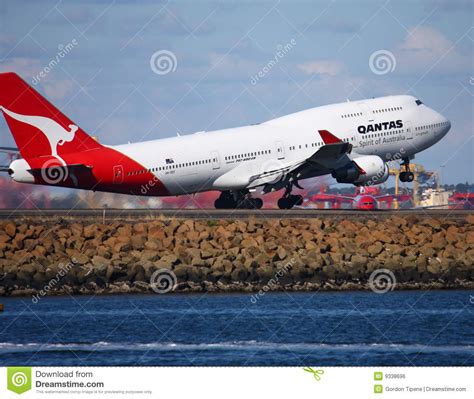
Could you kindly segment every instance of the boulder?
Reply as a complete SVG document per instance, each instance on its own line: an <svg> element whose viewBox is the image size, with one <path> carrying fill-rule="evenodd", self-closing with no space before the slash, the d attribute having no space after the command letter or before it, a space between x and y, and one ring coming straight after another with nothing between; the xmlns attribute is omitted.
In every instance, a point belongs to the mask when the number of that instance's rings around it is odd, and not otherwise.
<svg viewBox="0 0 474 399"><path fill-rule="evenodd" d="M92 264L96 267L102 266L106 266L110 264L110 260L105 258L97 255L92 258Z"/></svg>
<svg viewBox="0 0 474 399"><path fill-rule="evenodd" d="M15 223L11 222L9 222L4 226L4 230L6 234L10 237L14 237L16 233L16 227Z"/></svg>
<svg viewBox="0 0 474 399"><path fill-rule="evenodd" d="M93 238L96 234L97 230L97 226L96 224L92 224L90 225L84 226L83 233L84 237L87 239Z"/></svg>
<svg viewBox="0 0 474 399"><path fill-rule="evenodd" d="M146 235L138 233L132 236L130 241L131 245L132 248L136 250L140 250L144 248L147 241ZM127 249L122 249L125 250L129 250Z"/></svg>
<svg viewBox="0 0 474 399"><path fill-rule="evenodd" d="M159 259L159 256L157 252L155 251L147 250L145 250L140 253L140 260L143 261L149 261L153 262Z"/></svg>
<svg viewBox="0 0 474 399"><path fill-rule="evenodd" d="M286 249L282 246L278 246L278 247L276 251L276 259L274 260L282 260L286 258L287 257L287 253Z"/></svg>
<svg viewBox="0 0 474 399"><path fill-rule="evenodd" d="M76 263L80 265L84 265L89 262L89 258L88 256L84 254L79 252L75 252L72 256L72 260ZM100 261L100 260L101 259L97 260Z"/></svg>
<svg viewBox="0 0 474 399"><path fill-rule="evenodd" d="M367 249L368 253L373 257L374 257L381 253L383 250L384 249L382 243L378 241L377 241L372 245L370 245Z"/></svg>

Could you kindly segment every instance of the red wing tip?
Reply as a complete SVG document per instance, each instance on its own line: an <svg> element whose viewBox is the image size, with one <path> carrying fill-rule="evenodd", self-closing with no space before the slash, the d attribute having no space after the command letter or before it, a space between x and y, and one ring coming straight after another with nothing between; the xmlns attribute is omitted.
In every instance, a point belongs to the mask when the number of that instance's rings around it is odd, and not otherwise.
<svg viewBox="0 0 474 399"><path fill-rule="evenodd" d="M355 161L353 161L355 165L361 174L364 175L366 174L366 171L359 166Z"/></svg>
<svg viewBox="0 0 474 399"><path fill-rule="evenodd" d="M319 130L319 133L322 139L325 144L332 144L339 143L343 140L341 140L328 131L326 130Z"/></svg>

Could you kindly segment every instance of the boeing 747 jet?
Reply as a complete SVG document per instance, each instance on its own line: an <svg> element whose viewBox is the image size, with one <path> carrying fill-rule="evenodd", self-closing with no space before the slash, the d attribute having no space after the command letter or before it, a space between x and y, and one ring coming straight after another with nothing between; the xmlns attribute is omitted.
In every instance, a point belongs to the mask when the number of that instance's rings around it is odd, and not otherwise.
<svg viewBox="0 0 474 399"><path fill-rule="evenodd" d="M10 165L0 167L17 182L147 196L174 196L216 190L222 193L215 202L215 208L262 208L263 199L251 197L256 190L266 193L282 189L282 196L277 203L280 209L288 209L303 203L303 197L291 193L294 187L300 187L303 180L322 175L331 175L337 182L363 186L375 185L385 182L389 175L388 161L401 161L400 181L407 182L414 180L409 164L416 154L432 146L444 137L451 128L450 120L410 95L400 95L340 103L313 108L274 119L259 124L121 145L105 145L90 136L17 75L13 73L1 73L0 78L0 107L18 148L0 147L0 151L11 154L15 158Z"/></svg>

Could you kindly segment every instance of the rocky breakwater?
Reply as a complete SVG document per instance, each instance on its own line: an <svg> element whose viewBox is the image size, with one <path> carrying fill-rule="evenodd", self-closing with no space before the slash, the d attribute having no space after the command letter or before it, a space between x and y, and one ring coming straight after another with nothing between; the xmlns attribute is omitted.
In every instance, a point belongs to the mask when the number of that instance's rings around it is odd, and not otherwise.
<svg viewBox="0 0 474 399"><path fill-rule="evenodd" d="M173 288L174 292L231 291L264 292L272 290L365 289L381 290L411 288L472 288L474 273L474 215L461 220L442 220L412 216L375 219L297 219L269 220L262 219L210 221L206 220L158 220L141 223L114 222L109 224L62 221L54 222L0 222L0 295L33 295L37 300L45 295L141 292L168 292Z"/></svg>

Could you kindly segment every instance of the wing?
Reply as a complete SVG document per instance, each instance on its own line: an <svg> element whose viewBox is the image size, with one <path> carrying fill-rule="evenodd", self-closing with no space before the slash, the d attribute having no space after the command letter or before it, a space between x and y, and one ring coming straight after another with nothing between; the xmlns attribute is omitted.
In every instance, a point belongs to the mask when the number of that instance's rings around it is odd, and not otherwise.
<svg viewBox="0 0 474 399"><path fill-rule="evenodd" d="M320 193L313 195L310 199L310 201L317 202L337 201L354 203L355 197L340 195L334 194L330 194Z"/></svg>
<svg viewBox="0 0 474 399"><path fill-rule="evenodd" d="M3 153L17 155L20 153L18 149L13 147L0 147L0 153Z"/></svg>
<svg viewBox="0 0 474 399"><path fill-rule="evenodd" d="M385 195L374 196L374 198L378 201L389 201L395 199L396 199L399 201L407 201L412 199L412 196L407 194L400 194L396 195L384 194Z"/></svg>
<svg viewBox="0 0 474 399"><path fill-rule="evenodd" d="M297 181L306 177L329 174L332 170L343 166L351 162L349 155L352 150L352 145L341 140L326 130L320 130L319 133L324 143L317 151L308 158L296 163L287 165L283 165L278 169L271 171L270 175L279 176L280 187L290 181ZM254 186L261 185L269 182L262 178L266 176L253 176L250 180Z"/></svg>
<svg viewBox="0 0 474 399"><path fill-rule="evenodd" d="M213 184L214 188L219 190L240 189L252 189L259 186L264 186L264 192L278 190L290 182L296 182L300 179L312 176L322 175L331 173L332 170L343 166L352 161L349 156L352 149L352 144L341 140L326 130L320 130L319 133L324 143L317 151L308 158L299 161L273 160L263 162L246 162L241 164L227 173L217 178Z"/></svg>
<svg viewBox="0 0 474 399"><path fill-rule="evenodd" d="M18 149L13 147L0 147L0 153L4 153L9 155L7 156L11 159L10 160L14 158L15 156L18 157L20 156L20 153ZM9 170L9 166L7 165L0 165L0 172L8 172Z"/></svg>
<svg viewBox="0 0 474 399"><path fill-rule="evenodd" d="M352 149L352 145L341 140L326 130L320 130L319 133L324 143L317 151L308 158L299 161L271 160L264 162L245 162L234 168L227 173L217 178L213 183L214 188L218 190L251 189L261 186L264 186L263 192L267 192L281 189L293 181L296 185L299 179L331 173L332 170L343 166L351 162L349 155Z"/></svg>
<svg viewBox="0 0 474 399"><path fill-rule="evenodd" d="M350 162L351 160L348 156L352 150L352 146L350 143L342 141L327 131L323 130L319 132L325 145L323 146L310 157L304 161L300 167L304 167L317 168L325 170L331 170Z"/></svg>

